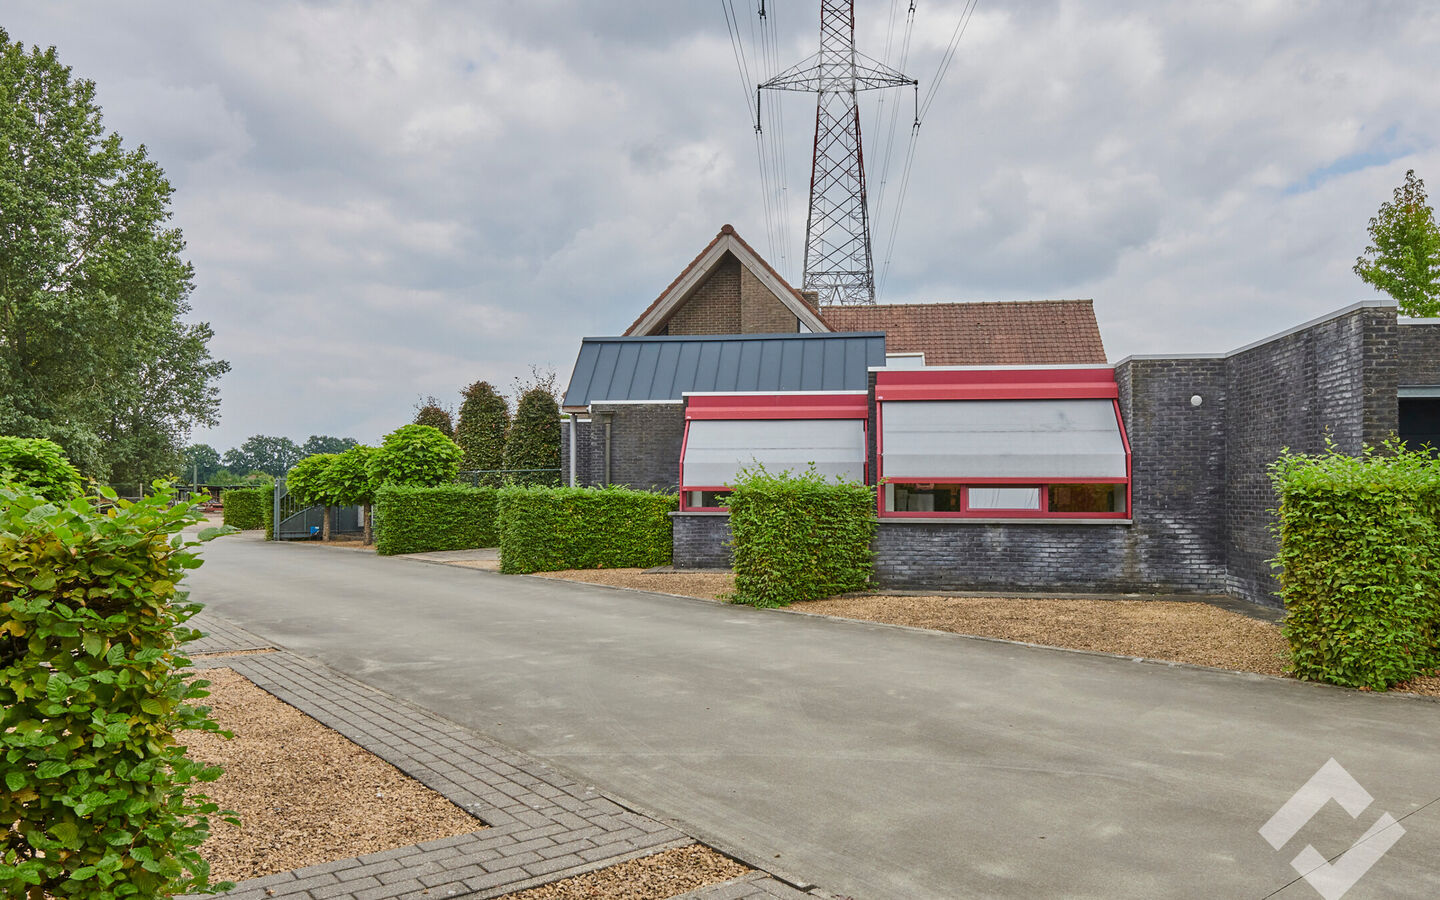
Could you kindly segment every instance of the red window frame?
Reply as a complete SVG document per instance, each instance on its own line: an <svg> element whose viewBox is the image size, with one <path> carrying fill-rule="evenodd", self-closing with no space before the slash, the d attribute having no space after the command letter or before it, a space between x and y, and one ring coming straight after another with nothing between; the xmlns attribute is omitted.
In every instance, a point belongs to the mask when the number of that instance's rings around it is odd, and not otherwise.
<svg viewBox="0 0 1440 900"><path fill-rule="evenodd" d="M934 369L876 373L876 481L877 517L894 519L919 518L971 519L1126 520L1133 516L1132 452L1120 407L1113 369L1107 366L1039 369ZM884 401L929 400L1015 400L1019 399L1110 399L1125 452L1125 477L1084 478L944 477L884 476ZM962 490L960 511L887 511L885 485L892 483L911 483L1010 486L1022 487L1035 486L1040 490L1040 510L969 509L969 490ZM1048 510L1048 487L1054 484L1125 484L1125 510L1121 512L1053 512Z"/></svg>
<svg viewBox="0 0 1440 900"><path fill-rule="evenodd" d="M862 423L862 447L868 448L868 392L830 393L800 393L786 394L686 394L685 425L679 462L679 511L684 512L726 512L725 507L690 506L687 495L693 491L726 491L732 488L728 485L691 485L686 483L684 471L691 422L697 420L782 420L805 419L859 419ZM864 464L864 480L870 484L868 450Z"/></svg>

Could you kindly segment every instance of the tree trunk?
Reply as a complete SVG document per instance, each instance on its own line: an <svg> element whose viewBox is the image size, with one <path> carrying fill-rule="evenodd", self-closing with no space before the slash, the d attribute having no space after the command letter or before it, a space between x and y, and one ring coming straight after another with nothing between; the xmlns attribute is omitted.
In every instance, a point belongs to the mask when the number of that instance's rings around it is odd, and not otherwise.
<svg viewBox="0 0 1440 900"><path fill-rule="evenodd" d="M363 529L363 543L370 546L373 542L372 520L371 511L371 505L367 503L363 505L362 509Z"/></svg>
<svg viewBox="0 0 1440 900"><path fill-rule="evenodd" d="M329 541L331 538L331 529L332 507L326 505L324 509L322 521L321 535L322 541Z"/></svg>

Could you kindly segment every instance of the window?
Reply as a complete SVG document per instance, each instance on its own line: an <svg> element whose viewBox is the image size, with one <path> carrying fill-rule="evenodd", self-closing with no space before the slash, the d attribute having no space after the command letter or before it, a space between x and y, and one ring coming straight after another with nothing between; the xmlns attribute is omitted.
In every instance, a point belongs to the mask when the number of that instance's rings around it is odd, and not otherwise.
<svg viewBox="0 0 1440 900"><path fill-rule="evenodd" d="M728 490L692 490L685 492L685 505L687 509L696 510L719 510L723 508L723 502L732 492Z"/></svg>
<svg viewBox="0 0 1440 900"><path fill-rule="evenodd" d="M1130 452L1120 419L1113 371L1105 367L1043 370L934 370L877 374L878 478L883 487L879 501L879 515L993 518L1093 519L1122 518L1129 515Z"/></svg>

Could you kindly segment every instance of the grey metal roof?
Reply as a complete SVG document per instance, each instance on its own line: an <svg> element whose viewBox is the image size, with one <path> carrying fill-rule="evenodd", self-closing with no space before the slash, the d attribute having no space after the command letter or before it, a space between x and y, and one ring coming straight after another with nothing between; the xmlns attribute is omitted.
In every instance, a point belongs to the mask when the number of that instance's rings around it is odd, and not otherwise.
<svg viewBox="0 0 1440 900"><path fill-rule="evenodd" d="M858 332L854 333L717 335L584 338L563 403L567 407L582 407L598 401L680 400L683 392L822 391L867 390L868 367L885 364L885 337L883 332Z"/></svg>

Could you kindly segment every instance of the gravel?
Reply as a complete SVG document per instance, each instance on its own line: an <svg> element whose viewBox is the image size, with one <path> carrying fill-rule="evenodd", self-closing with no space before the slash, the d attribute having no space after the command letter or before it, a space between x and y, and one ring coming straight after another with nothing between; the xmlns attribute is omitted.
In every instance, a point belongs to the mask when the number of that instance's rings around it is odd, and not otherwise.
<svg viewBox="0 0 1440 900"><path fill-rule="evenodd" d="M211 682L209 698L199 701L212 707L212 717L236 735L232 741L209 733L185 732L180 737L195 759L226 767L224 776L201 788L224 810L235 810L243 824L238 828L211 816L212 833L199 852L210 862L214 879L237 881L470 832L486 827L483 823L363 749L266 692L232 670L219 667L196 674Z"/></svg>
<svg viewBox="0 0 1440 900"><path fill-rule="evenodd" d="M613 866L505 896L506 900L664 900L709 885L731 880L747 874L749 868L704 846L696 844L642 857Z"/></svg>
<svg viewBox="0 0 1440 900"><path fill-rule="evenodd" d="M567 570L537 573L536 576L666 593L715 600L725 600L734 591L734 575L727 573L682 573L662 572L647 574L646 570L638 568L614 568L607 569Z"/></svg>

